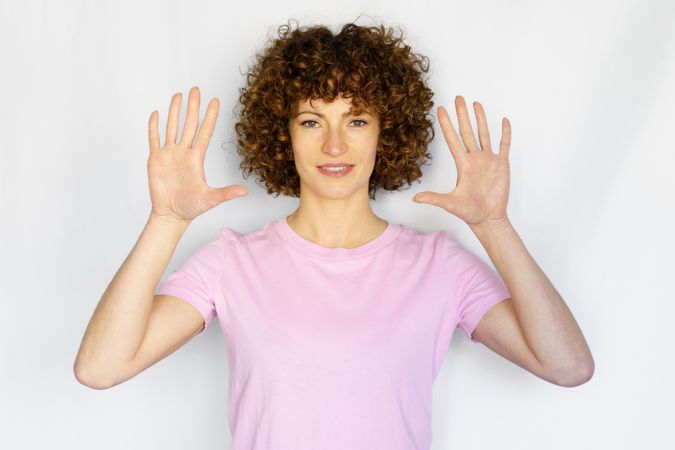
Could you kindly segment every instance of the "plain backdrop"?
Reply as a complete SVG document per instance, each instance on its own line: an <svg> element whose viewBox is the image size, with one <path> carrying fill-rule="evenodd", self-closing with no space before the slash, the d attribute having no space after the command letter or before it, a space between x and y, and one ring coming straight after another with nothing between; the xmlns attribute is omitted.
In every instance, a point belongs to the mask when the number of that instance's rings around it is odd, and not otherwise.
<svg viewBox="0 0 675 450"><path fill-rule="evenodd" d="M435 104L447 106L455 123L454 96L484 103L494 147L498 148L502 116L512 123L510 219L531 254L566 301L583 331L597 365L592 380L576 388L563 388L544 381L456 331L433 389L433 449L673 449L672 417L675 341L673 280L675 161L672 129L675 115L675 6L669 1L351 1L329 2L119 1L111 2L64 1L0 2L0 200L1 287L0 332L0 447L4 449L229 449L227 344L216 321L209 331L127 382L107 390L93 390L76 382L72 367L83 333L99 298L137 240L149 214L147 119L158 109L163 143L170 97L182 91L181 131L189 88L197 84L202 92L201 119L209 98L218 97L222 106L204 165L209 185L244 184L251 194L216 207L195 220L180 241L165 276L226 225L245 233L295 210L298 199L269 196L253 177L243 180L234 146L234 106L247 68L279 26L294 18L303 26L324 23L336 30L346 22L400 26L414 50L430 57L429 85L435 92ZM456 186L456 167L436 121L437 136L430 148L433 158L420 182L398 193L380 192L372 207L382 218L427 232L443 229L490 264L491 260L465 222L439 208L410 201L414 194L425 190L447 192Z"/></svg>

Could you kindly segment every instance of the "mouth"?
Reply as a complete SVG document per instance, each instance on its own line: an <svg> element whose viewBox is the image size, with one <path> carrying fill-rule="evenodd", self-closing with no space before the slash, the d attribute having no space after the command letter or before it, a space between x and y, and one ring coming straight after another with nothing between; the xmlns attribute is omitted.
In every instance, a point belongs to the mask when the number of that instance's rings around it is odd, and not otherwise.
<svg viewBox="0 0 675 450"><path fill-rule="evenodd" d="M351 172L351 171L354 166L353 164L348 164L336 163L338 164L330 163L332 164L327 164L317 167L322 174L335 178L343 177L344 176Z"/></svg>

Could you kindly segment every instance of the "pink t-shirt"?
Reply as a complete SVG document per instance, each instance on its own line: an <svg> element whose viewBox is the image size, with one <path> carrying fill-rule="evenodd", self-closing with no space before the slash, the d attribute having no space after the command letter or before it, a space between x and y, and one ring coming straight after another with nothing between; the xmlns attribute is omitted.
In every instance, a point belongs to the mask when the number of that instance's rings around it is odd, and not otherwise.
<svg viewBox="0 0 675 450"><path fill-rule="evenodd" d="M233 450L335 450L428 450L431 445L432 387L456 326L470 337L479 320L495 304L511 296L499 275L482 260L449 238L445 231L424 234L393 222L376 238L356 248L325 248L303 238L281 217L246 235L226 227L219 230L216 239L203 246L162 282L155 293L176 296L193 305L202 314L207 328L216 316L227 343L230 373L229 422Z"/></svg>

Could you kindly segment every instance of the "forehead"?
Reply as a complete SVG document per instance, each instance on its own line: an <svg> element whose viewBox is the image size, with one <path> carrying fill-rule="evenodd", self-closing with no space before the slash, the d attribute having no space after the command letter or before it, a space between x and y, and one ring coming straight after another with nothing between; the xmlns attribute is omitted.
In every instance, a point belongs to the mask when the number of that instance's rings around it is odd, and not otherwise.
<svg viewBox="0 0 675 450"><path fill-rule="evenodd" d="M353 103L352 98L346 98L340 95L332 101L328 101L322 98L318 98L310 99L310 98L298 100L295 102L294 109L295 115L302 111L315 111L319 112L323 110L336 110L339 112L344 112L349 111L355 114L359 114L363 112L368 112L367 108L362 108L360 109Z"/></svg>
<svg viewBox="0 0 675 450"><path fill-rule="evenodd" d="M338 108L347 110L351 107L352 103L351 99L349 99L339 96L335 100L331 102L327 101L322 98L309 99L303 99L296 101L296 106L299 108L306 108L314 110L320 110L326 108L324 107Z"/></svg>

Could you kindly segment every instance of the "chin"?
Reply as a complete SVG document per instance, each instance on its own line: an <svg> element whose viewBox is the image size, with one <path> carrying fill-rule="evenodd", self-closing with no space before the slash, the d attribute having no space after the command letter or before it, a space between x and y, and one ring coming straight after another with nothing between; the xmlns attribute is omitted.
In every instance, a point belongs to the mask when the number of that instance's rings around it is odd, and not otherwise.
<svg viewBox="0 0 675 450"><path fill-rule="evenodd" d="M343 186L343 187L328 189L322 189L316 193L323 198L333 199L336 200L340 199L349 198L355 195L359 190L349 186Z"/></svg>
<svg viewBox="0 0 675 450"><path fill-rule="evenodd" d="M314 193L314 195L318 197L337 200L352 197L356 194L365 187L363 186L356 185L352 183L347 183L341 184L335 183L332 187L325 184L316 186L309 187L301 185L300 190L302 194L303 188ZM365 188L367 192L368 187L366 184Z"/></svg>

